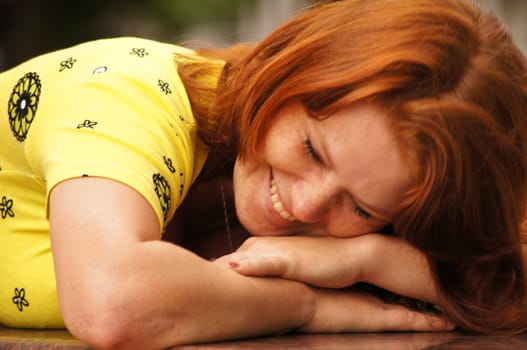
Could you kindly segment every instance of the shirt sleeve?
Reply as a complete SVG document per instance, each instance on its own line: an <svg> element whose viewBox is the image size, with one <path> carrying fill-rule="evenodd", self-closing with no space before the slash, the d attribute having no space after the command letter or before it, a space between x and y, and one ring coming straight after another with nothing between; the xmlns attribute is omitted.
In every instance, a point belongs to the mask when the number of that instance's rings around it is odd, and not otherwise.
<svg viewBox="0 0 527 350"><path fill-rule="evenodd" d="M45 180L48 196L50 190L59 183L68 179L83 176L94 176L107 178L124 183L139 192L154 210L163 231L200 169L195 162L202 164L204 151L197 138L194 120L186 101L186 96L174 69L147 68L135 72L121 69L113 71L111 65L90 70L93 76L73 80L45 92L46 80L42 81L42 99L35 119L26 140L26 157L34 173Z"/></svg>

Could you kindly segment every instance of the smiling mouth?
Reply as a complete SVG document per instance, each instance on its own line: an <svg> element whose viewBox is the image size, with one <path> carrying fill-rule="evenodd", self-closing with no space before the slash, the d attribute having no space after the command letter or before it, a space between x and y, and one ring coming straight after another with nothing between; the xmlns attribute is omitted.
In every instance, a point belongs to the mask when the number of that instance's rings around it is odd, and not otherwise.
<svg viewBox="0 0 527 350"><path fill-rule="evenodd" d="M271 179L270 188L270 194L272 205L276 212L284 219L292 222L297 220L296 219L290 212L289 212L285 209L283 204L278 193L278 190L274 179Z"/></svg>

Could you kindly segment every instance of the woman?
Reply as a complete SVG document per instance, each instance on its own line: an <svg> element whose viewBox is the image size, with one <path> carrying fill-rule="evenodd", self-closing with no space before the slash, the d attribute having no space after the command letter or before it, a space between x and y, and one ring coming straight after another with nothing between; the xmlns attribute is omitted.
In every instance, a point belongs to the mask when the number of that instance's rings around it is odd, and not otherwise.
<svg viewBox="0 0 527 350"><path fill-rule="evenodd" d="M309 12L278 30L259 46L232 76L256 76L254 82L266 81L263 88L255 83L239 90L219 92L219 105L237 99L255 101L248 106L234 102L233 113L254 116L250 128L240 130L243 155L253 159L257 129L265 130L268 115L276 114L275 107L295 98L301 100L309 114L322 119L335 115L349 106L365 104L380 106L389 120L389 126L405 164L413 169L411 183L402 201L392 204L387 197L385 205L394 209L389 229L425 254L427 263L422 262L423 255L393 237L373 236L347 240L298 238L248 240L237 254L220 259L246 275L275 275L323 287L342 287L361 281L373 283L396 293L439 304L450 320L463 330L486 333L520 333L526 331L525 282L523 243L524 239L526 160L527 73L525 60L502 25L495 17L476 8L468 1L357 1L328 5L324 17ZM382 229L380 225L356 230L349 228L342 233L328 232L333 236L351 236ZM375 146L361 139L362 147L370 149ZM384 169L396 178L399 170ZM349 177L349 182L357 182L360 175ZM333 253L321 254L321 245ZM356 258L357 251L369 253ZM349 134L352 145L357 135ZM218 113L227 116L228 107Z"/></svg>
<svg viewBox="0 0 527 350"><path fill-rule="evenodd" d="M478 331L522 331L526 318L520 313L525 291L519 232L524 207L526 79L524 59L495 19L465 1L346 1L319 6L289 21L253 49L240 47L194 52L179 47L132 38L97 41L39 57L0 75L0 97L9 106L0 128L2 151L0 159L2 255L1 322L14 327L68 327L75 336L97 348L163 348L171 345L276 333L289 329L311 332L399 330L442 330L452 328L442 317L412 311L399 305L388 305L369 295L338 289L362 280L405 296L437 304L461 328ZM305 235L309 237L278 237L250 239L236 254L210 262L182 246L160 241L163 230L185 243L187 237L224 228L224 240L233 240L234 229L228 203L233 194L239 222L253 235ZM197 207L206 199L220 220L216 227L207 209ZM234 194L224 179L232 173ZM497 317L477 321L478 313ZM503 302L488 306L498 294ZM393 230L395 236L373 234ZM495 282L508 283L497 292ZM475 285L481 293L466 292ZM280 275L267 278L243 275ZM490 94L486 84L498 89Z"/></svg>

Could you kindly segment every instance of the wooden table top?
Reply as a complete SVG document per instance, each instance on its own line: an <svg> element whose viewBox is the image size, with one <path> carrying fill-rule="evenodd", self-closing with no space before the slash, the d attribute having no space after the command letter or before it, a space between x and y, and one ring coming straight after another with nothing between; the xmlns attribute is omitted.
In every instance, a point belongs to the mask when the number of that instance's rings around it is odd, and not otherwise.
<svg viewBox="0 0 527 350"><path fill-rule="evenodd" d="M174 347L170 350L215 350L238 349L256 350L265 349L293 349L328 350L373 350L377 349L388 350L415 350L419 349L438 350L454 350L458 349L489 350L501 349L506 350L527 349L527 335L514 337L469 336L454 332L438 333L399 333L388 333L326 334L310 335L290 334L273 337L267 337L227 342L191 345ZM0 327L0 349L22 349L26 350L37 349L90 349L65 330L23 330Z"/></svg>

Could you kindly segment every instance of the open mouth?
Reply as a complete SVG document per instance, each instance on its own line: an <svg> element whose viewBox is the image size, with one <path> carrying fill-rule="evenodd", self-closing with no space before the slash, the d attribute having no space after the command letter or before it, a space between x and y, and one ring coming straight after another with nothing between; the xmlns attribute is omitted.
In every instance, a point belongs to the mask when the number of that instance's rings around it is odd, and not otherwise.
<svg viewBox="0 0 527 350"><path fill-rule="evenodd" d="M275 181L273 177L271 177L270 186L270 194L272 205L273 207L280 216L284 219L292 222L297 220L296 219L290 212L289 212L285 209L283 204L281 201Z"/></svg>

